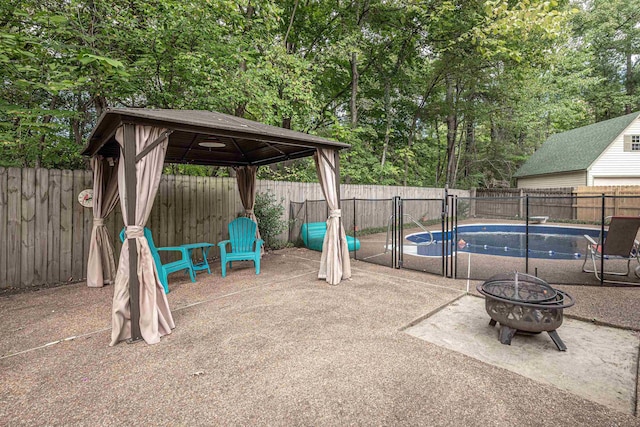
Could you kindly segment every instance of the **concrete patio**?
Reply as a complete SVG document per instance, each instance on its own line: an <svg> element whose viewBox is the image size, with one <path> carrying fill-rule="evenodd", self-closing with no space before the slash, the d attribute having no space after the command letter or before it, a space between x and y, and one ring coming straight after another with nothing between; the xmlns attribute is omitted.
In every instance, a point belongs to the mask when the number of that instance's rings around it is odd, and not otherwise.
<svg viewBox="0 0 640 427"><path fill-rule="evenodd" d="M466 282L354 261L352 279L334 287L316 279L320 254L303 249L287 249L265 255L260 276L246 263L237 263L223 280L218 264L211 275L199 273L197 284L173 274L168 297L177 327L157 345L125 344L109 347L112 288L88 289L83 283L0 296L0 424L9 425L495 425L640 425L638 418L515 373L409 335L403 331L466 293ZM582 320L640 331L640 289L566 286L578 303L566 313Z"/></svg>

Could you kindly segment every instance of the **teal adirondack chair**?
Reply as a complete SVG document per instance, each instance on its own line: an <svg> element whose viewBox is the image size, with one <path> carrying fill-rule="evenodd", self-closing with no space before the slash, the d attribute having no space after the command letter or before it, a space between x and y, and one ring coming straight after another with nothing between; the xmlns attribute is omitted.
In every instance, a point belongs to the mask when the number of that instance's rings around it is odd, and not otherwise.
<svg viewBox="0 0 640 427"><path fill-rule="evenodd" d="M222 277L226 277L226 264L229 263L229 268L232 268L232 261L248 260L254 262L256 274L260 274L260 262L261 248L264 243L262 239L256 239L256 232L257 226L255 222L248 218L244 217L240 217L228 224L229 235L230 239L219 243L222 271ZM231 252L227 252L227 244L231 245Z"/></svg>
<svg viewBox="0 0 640 427"><path fill-rule="evenodd" d="M189 274L192 282L195 282L195 275L188 248L182 247L156 247L149 229L145 227L144 230L144 234L148 241L149 245L158 273L162 285L166 294L169 294L168 281L168 274L179 271L186 270ZM178 252L182 255L179 260L163 264L159 255L159 251L173 251ZM125 229L123 229L120 234L120 240L124 243L125 235Z"/></svg>

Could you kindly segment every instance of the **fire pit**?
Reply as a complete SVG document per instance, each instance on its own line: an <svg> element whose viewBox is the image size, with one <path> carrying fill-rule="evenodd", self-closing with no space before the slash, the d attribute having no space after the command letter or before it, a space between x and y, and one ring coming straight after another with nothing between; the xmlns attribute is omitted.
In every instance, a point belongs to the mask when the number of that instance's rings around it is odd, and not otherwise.
<svg viewBox="0 0 640 427"><path fill-rule="evenodd" d="M491 318L490 325L494 326L500 322L499 340L503 344L510 345L512 339L516 332L528 334L535 334L546 331L560 351L565 351L566 347L556 332L563 322L563 309L573 306L576 302L570 295L560 290L553 288L543 280L531 275L516 272L493 276L482 284L477 285L478 292L485 296L485 308Z"/></svg>

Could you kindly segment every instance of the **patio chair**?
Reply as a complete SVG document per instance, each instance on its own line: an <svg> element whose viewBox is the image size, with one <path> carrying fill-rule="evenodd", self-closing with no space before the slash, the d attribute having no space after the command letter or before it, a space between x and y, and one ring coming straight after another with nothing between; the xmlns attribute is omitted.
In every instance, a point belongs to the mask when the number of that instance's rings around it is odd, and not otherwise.
<svg viewBox="0 0 640 427"><path fill-rule="evenodd" d="M239 217L228 224L229 239L218 243L220 249L222 277L226 277L226 266L229 262L229 268L232 268L232 262L244 260L247 261L253 261L256 271L256 275L260 273L260 264L261 248L264 243L262 239L256 239L256 232L257 226L255 222L248 218L244 217ZM231 251L227 253L227 245L230 245Z"/></svg>
<svg viewBox="0 0 640 427"><path fill-rule="evenodd" d="M164 289L166 295L169 293L168 282L168 274L175 272L186 270L189 274L192 282L195 282L195 274L192 261L191 260L191 250L187 247L156 247L149 229L145 227L144 230L144 234L148 241L149 245L156 267L160 281ZM179 260L163 264L159 255L159 251L170 251L177 252L181 255ZM125 231L124 227L120 234L120 240L124 243L125 235Z"/></svg>
<svg viewBox="0 0 640 427"><path fill-rule="evenodd" d="M604 236L600 236L597 242L590 236L584 235L588 242L586 250L585 258L582 269L583 272L594 273L597 279L601 280L600 273L598 269L602 256L606 260L621 260L626 261L627 267L627 272L613 271L602 271L602 275L624 276L628 276L630 272L630 262L635 259L640 264L640 244L636 238L640 225L640 217L617 217L615 216L611 218L609 227ZM593 269L587 269L586 264L589 259L592 261ZM636 268L635 273L639 278L638 268Z"/></svg>

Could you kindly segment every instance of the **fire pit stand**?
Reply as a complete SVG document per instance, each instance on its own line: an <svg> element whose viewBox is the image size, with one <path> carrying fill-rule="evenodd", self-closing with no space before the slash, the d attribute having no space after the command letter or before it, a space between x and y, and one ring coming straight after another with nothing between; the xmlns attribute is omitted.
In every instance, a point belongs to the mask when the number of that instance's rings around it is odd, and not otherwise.
<svg viewBox="0 0 640 427"><path fill-rule="evenodd" d="M544 281L534 276L515 272L493 276L482 284L477 285L476 289L485 297L485 308L491 319L489 323L492 327L500 323L499 341L503 344L510 345L512 339L516 333L535 334L546 331L560 351L565 351L566 347L556 332L563 322L563 309L575 305L575 300L568 294L560 290L553 288Z"/></svg>

